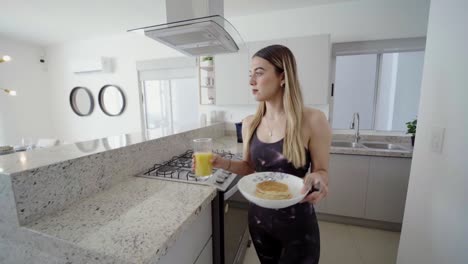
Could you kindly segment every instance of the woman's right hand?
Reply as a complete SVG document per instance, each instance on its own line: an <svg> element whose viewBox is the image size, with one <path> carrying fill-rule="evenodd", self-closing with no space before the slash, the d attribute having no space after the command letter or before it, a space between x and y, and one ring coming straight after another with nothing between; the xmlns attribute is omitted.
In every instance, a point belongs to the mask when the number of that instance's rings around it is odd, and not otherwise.
<svg viewBox="0 0 468 264"><path fill-rule="evenodd" d="M227 164L228 160L224 159L218 155L214 154L211 160L210 161L212 164L214 168L219 168L223 169L227 167ZM195 171L196 161L194 154L192 157L192 169L193 173Z"/></svg>

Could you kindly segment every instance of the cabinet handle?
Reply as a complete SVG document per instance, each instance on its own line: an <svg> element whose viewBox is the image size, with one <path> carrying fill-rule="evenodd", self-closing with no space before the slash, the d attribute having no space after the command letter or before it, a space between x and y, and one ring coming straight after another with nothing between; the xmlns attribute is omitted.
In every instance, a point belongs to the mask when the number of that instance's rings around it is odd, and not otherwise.
<svg viewBox="0 0 468 264"><path fill-rule="evenodd" d="M226 203L225 205L224 212L225 210L225 214L227 214L229 210L229 204Z"/></svg>

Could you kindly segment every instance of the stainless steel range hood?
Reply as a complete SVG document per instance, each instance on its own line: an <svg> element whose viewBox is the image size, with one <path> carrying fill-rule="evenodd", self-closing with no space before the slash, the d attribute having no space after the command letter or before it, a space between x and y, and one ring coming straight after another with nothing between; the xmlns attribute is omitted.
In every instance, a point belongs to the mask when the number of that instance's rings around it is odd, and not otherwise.
<svg viewBox="0 0 468 264"><path fill-rule="evenodd" d="M214 55L217 54L238 52L239 46L244 45L242 38L232 24L222 17L223 11L223 4L222 0L166 0L166 10L168 23L152 26L135 29L128 31L138 31L143 32L147 36L190 56ZM204 13L205 16L196 16Z"/></svg>

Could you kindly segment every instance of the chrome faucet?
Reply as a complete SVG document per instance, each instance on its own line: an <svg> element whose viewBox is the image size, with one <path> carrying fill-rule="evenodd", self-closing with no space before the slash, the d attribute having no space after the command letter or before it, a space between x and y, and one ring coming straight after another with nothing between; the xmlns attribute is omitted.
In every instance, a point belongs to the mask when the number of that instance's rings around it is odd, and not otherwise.
<svg viewBox="0 0 468 264"><path fill-rule="evenodd" d="M357 143L358 143L361 137L360 136L359 130L360 120L359 114L360 113L356 112L353 114L352 121L350 127L350 129L354 129L355 131L355 135L354 142ZM356 117L357 119L357 126L356 123Z"/></svg>

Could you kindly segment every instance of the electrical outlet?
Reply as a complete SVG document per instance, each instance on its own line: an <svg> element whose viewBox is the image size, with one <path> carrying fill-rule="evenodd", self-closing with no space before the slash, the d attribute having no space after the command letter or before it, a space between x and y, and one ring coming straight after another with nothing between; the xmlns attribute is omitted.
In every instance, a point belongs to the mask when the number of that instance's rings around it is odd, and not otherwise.
<svg viewBox="0 0 468 264"><path fill-rule="evenodd" d="M445 128L439 127L432 127L431 136L431 150L432 152L441 154L443 150Z"/></svg>

